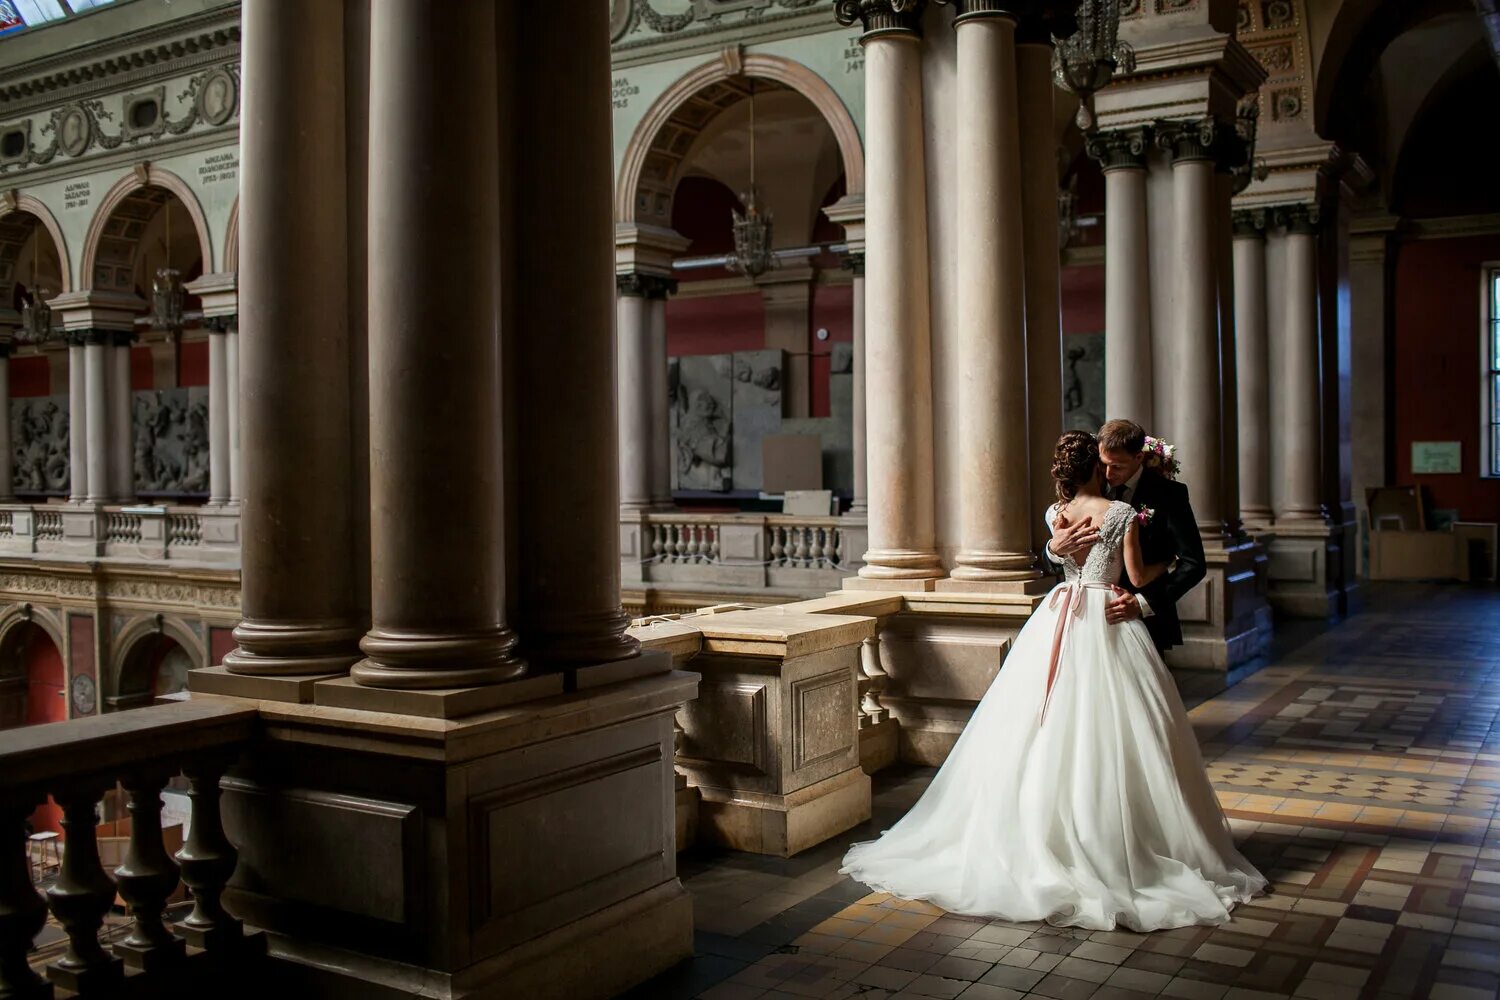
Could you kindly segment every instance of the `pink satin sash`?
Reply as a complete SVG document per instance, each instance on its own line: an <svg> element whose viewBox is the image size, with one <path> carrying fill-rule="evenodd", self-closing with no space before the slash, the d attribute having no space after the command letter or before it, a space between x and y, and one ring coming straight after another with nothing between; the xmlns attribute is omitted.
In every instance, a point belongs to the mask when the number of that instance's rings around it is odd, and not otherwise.
<svg viewBox="0 0 1500 1000"><path fill-rule="evenodd" d="M1107 583L1096 581L1064 584L1053 590L1048 605L1050 610L1057 610L1060 603L1062 608L1057 617L1052 646L1043 703L1038 724L1043 725L1060 666L1061 657L1073 619L1082 619L1085 605L1085 591L1089 589L1108 590L1113 588Z"/></svg>

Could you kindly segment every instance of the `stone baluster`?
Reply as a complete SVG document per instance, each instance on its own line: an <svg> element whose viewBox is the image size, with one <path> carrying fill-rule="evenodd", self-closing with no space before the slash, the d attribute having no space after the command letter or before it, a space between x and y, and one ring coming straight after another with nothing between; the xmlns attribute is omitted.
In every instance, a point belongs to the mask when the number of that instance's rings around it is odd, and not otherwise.
<svg viewBox="0 0 1500 1000"><path fill-rule="evenodd" d="M772 565L779 566L783 564L786 555L785 530L782 525L771 525L770 558Z"/></svg>
<svg viewBox="0 0 1500 1000"><path fill-rule="evenodd" d="M63 809L64 848L58 880L46 891L51 911L67 932L69 943L64 957L48 967L48 977L56 984L77 993L105 992L123 978L123 963L106 952L99 941L99 933L116 895L116 885L101 866L96 835L96 806L107 785L101 781L88 781L71 786L54 794Z"/></svg>
<svg viewBox="0 0 1500 1000"><path fill-rule="evenodd" d="M163 913L168 899L179 883L179 869L168 855L162 840L160 792L167 776L162 772L143 771L122 781L129 797L128 810L132 819L129 844L124 863L114 871L120 896L129 904L134 920L129 936L114 946L114 952L132 968L152 972L185 958L186 943L163 924Z"/></svg>
<svg viewBox="0 0 1500 1000"><path fill-rule="evenodd" d="M34 939L46 923L46 903L33 886L26 834L26 820L41 796L12 795L0 810L0 845L5 857L0 862L0 996L17 1000L41 1000L52 997L52 988L29 965L29 955Z"/></svg>
<svg viewBox="0 0 1500 1000"><path fill-rule="evenodd" d="M665 545L663 525L656 523L650 524L652 536L652 552L654 561L659 563L665 561Z"/></svg>
<svg viewBox="0 0 1500 1000"><path fill-rule="evenodd" d="M711 536L709 559L711 563L718 563L720 554L720 541L719 537L720 531L718 525L715 525L710 528Z"/></svg>
<svg viewBox="0 0 1500 1000"><path fill-rule="evenodd" d="M223 890L237 863L237 852L224 833L220 811L220 779L226 768L225 761L210 756L192 761L183 769L189 780L191 826L187 841L175 856L181 870L182 880L190 889L194 902L192 911L179 926L180 933L195 947L210 951L231 949L242 940L242 923L226 912L221 901Z"/></svg>
<svg viewBox="0 0 1500 1000"><path fill-rule="evenodd" d="M811 548L809 554L812 566L816 568L822 568L824 549L823 540L824 528L814 526L811 530Z"/></svg>
<svg viewBox="0 0 1500 1000"><path fill-rule="evenodd" d="M874 724L884 721L888 714L880 700L880 694L888 678L881 663L880 639L878 629L875 635L862 640L860 650L860 668L863 675L870 683L864 688L861 701L861 713Z"/></svg>

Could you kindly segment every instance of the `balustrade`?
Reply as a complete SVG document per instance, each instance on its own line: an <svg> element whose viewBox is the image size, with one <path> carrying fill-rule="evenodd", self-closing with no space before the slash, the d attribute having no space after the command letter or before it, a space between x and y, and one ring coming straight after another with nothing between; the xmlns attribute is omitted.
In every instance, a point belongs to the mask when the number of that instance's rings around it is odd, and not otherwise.
<svg viewBox="0 0 1500 1000"><path fill-rule="evenodd" d="M843 518L780 515L659 513L631 511L621 519L625 549L621 570L626 584L655 582L706 585L734 591L771 590L790 595L799 593L814 594L837 588L845 577L857 572L864 545L864 523Z"/></svg>
<svg viewBox="0 0 1500 1000"><path fill-rule="evenodd" d="M8 505L0 509L0 555L67 554L155 561L168 559L228 563L239 561L238 508L231 506L212 508L153 506L128 507L69 505Z"/></svg>
<svg viewBox="0 0 1500 1000"><path fill-rule="evenodd" d="M84 996L111 994L126 974L148 977L142 995L167 995L172 972L201 953L229 958L251 956L240 922L224 911L220 898L238 857L224 834L219 811L219 781L241 745L253 734L256 710L210 701L185 701L128 712L0 732L0 848L7 852L0 864L0 997L50 998L54 984ZM59 875L42 900L31 880L24 819L49 793L62 808L65 835ZM128 793L131 828L127 855L111 876L102 865L95 833L96 802L118 781ZM180 770L188 776L192 806L190 835L173 862L164 847L160 819L162 787ZM47 906L67 933L67 953L47 967L45 982L27 962L32 942L44 924ZM132 922L128 936L106 950L99 934L117 893L130 907ZM174 929L164 919L167 902L179 885L179 876L194 896L193 912Z"/></svg>
<svg viewBox="0 0 1500 1000"><path fill-rule="evenodd" d="M60 511L37 508L34 515L35 537L39 540L60 540L63 536L63 515Z"/></svg>

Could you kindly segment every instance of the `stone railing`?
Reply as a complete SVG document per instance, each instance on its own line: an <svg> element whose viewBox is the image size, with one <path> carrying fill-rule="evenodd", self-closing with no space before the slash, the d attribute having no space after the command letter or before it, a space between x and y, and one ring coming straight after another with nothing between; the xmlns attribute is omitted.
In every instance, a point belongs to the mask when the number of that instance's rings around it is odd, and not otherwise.
<svg viewBox="0 0 1500 1000"><path fill-rule="evenodd" d="M68 555L92 557L112 557L153 561L174 560L216 563L239 563L239 515L237 507L102 506L78 504L0 505L0 557L20 555Z"/></svg>
<svg viewBox="0 0 1500 1000"><path fill-rule="evenodd" d="M865 547L865 522L851 518L727 513L631 512L621 514L622 582L626 588L657 584L728 592L772 591L790 596L821 594L839 587L843 579L857 573Z"/></svg>
<svg viewBox="0 0 1500 1000"><path fill-rule="evenodd" d="M0 996L51 997L54 986L86 996L174 996L207 969L224 983L235 982L234 967L255 962L257 938L246 938L241 923L224 910L220 898L236 865L236 852L225 835L220 815L220 779L256 728L256 709L208 700L165 704L133 711L0 732L0 848L7 858L0 867ZM65 834L57 877L42 896L32 881L26 821L48 795L60 806ZM102 864L96 830L96 805L118 782L129 798L130 836L122 863L110 873ZM168 855L161 826L162 789L179 772L187 777L191 807L186 841L173 857ZM32 943L45 925L48 908L67 934L66 952L40 972L31 963ZM118 897L127 904L132 918L128 935L106 947L100 933ZM192 894L192 912L176 923L163 919L180 881Z"/></svg>

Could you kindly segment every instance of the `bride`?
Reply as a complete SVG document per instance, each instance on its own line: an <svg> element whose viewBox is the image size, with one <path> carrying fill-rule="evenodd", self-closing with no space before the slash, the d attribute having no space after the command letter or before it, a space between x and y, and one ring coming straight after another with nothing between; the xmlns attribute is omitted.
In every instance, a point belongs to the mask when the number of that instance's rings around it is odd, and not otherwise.
<svg viewBox="0 0 1500 1000"><path fill-rule="evenodd" d="M1086 517L1101 528L1092 550L1064 560L1065 579L1023 627L993 684L919 803L878 840L853 845L841 870L875 889L903 898L927 900L951 912L1102 930L1123 926L1137 932L1226 921L1233 906L1265 891L1266 879L1238 852L1209 781L1180 697L1141 620L1108 625L1104 610L1124 567L1137 588L1167 568L1143 565L1138 529L1151 514L1106 498L1095 437L1073 430L1058 440L1052 469L1060 502L1048 511L1049 531Z"/></svg>

